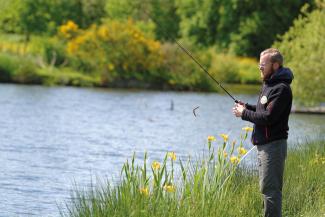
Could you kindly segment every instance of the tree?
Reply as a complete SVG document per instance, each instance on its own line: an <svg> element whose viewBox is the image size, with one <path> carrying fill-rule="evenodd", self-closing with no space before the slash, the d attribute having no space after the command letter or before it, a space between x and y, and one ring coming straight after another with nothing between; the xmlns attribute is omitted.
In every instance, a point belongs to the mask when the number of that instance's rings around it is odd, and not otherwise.
<svg viewBox="0 0 325 217"><path fill-rule="evenodd" d="M157 39L171 41L179 36L179 26L180 18L176 12L177 9L175 4L175 0L153 0L152 3L152 9L151 16L155 23L156 23L156 27L155 31Z"/></svg>
<svg viewBox="0 0 325 217"><path fill-rule="evenodd" d="M124 20L131 19L138 22L143 22L149 24L149 25L154 24L154 31L157 39L162 40L171 40L178 37L180 19L176 12L175 0L144 0L146 1L136 0L131 1L129 0L110 0L107 4L106 9L108 16L112 19Z"/></svg>
<svg viewBox="0 0 325 217"><path fill-rule="evenodd" d="M130 18L133 20L137 21L142 20L147 20L148 18L147 13L148 15L150 10L151 12L151 5L147 3L140 0L131 0L133 1L127 0L108 0L105 8L108 16L111 19L126 20Z"/></svg>
<svg viewBox="0 0 325 217"><path fill-rule="evenodd" d="M272 45L276 35L281 34L288 30L291 25L293 20L299 13L300 9L304 2L300 0L279 1L281 0L274 1L268 0L264 1L254 0L236 0L232 1L226 0L205 0L201 1L191 0L177 0L178 13L181 18L182 36L191 39L195 43L205 46L218 45L219 48L229 50L238 55L247 56L258 56L260 51ZM305 2L312 2L312 0L306 0Z"/></svg>
<svg viewBox="0 0 325 217"><path fill-rule="evenodd" d="M290 30L280 37L279 41L274 44L284 55L287 65L293 70L295 77L293 84L294 99L298 104L307 105L316 105L325 101L325 71L324 67L325 51L325 1L321 0L318 8L310 13L306 12L307 6L303 7L302 13L294 22L293 26Z"/></svg>
<svg viewBox="0 0 325 217"><path fill-rule="evenodd" d="M80 27L85 28L94 23L100 24L101 18L105 16L105 8L106 0L68 0L70 1L62 0L18 0L6 1L2 0L4 6L1 10L0 21L0 27L4 32L24 33L28 36L31 34L43 34L52 35L56 33L57 27L70 20L72 20L77 23Z"/></svg>
<svg viewBox="0 0 325 217"><path fill-rule="evenodd" d="M5 0L0 0L0 6L1 4L0 13L0 31L7 33L17 33L21 32L21 29L19 23L19 14L22 8L21 1L22 0L13 0L9 1Z"/></svg>

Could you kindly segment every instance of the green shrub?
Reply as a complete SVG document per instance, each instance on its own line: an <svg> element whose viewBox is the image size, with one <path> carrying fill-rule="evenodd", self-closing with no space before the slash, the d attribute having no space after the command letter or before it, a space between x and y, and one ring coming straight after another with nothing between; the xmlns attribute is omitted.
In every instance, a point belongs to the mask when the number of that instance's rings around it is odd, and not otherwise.
<svg viewBox="0 0 325 217"><path fill-rule="evenodd" d="M160 76L164 76L167 81L167 85L173 89L182 90L186 89L189 90L211 90L212 83L210 79L194 61L175 44L166 43L162 45L162 49L164 56L164 61L162 64L164 74ZM206 52L199 52L192 49L191 50L192 53L204 67L209 65L210 60L208 55L206 55ZM185 49L190 49L188 45L182 45L187 47Z"/></svg>
<svg viewBox="0 0 325 217"><path fill-rule="evenodd" d="M25 57L24 58L20 58L20 60L17 68L14 72L12 76L12 80L13 82L22 83L36 84L40 84L42 83L42 79L41 78L38 74L37 72L38 68L33 61Z"/></svg>
<svg viewBox="0 0 325 217"><path fill-rule="evenodd" d="M42 57L42 60L46 65L59 66L66 63L68 59L64 43L56 37L48 38L50 37L37 37L37 38L31 41L31 51L34 55L38 55Z"/></svg>
<svg viewBox="0 0 325 217"><path fill-rule="evenodd" d="M236 59L239 61L239 69L240 83L245 84L257 84L261 83L260 73L257 66L258 66L258 62L254 58L240 57Z"/></svg>
<svg viewBox="0 0 325 217"><path fill-rule="evenodd" d="M42 78L43 84L51 86L54 85L77 86L88 87L95 86L99 86L99 78L95 76L92 76L84 75L69 68L64 68L58 69L48 67L50 68L44 68L40 70L39 69L38 76Z"/></svg>
<svg viewBox="0 0 325 217"><path fill-rule="evenodd" d="M295 21L293 27L291 27L287 33L282 36L279 41L274 44L284 55L286 62L285 64L291 68L295 76L293 83L293 92L295 101L300 104L305 105L316 105L322 102L325 102L325 70L324 66L325 52L325 45L324 41L325 35L325 10L324 1L320 1L323 5L320 4L319 8L310 13L305 13L306 9L306 5L302 10L303 14L298 17Z"/></svg>
<svg viewBox="0 0 325 217"><path fill-rule="evenodd" d="M240 74L239 76L240 67L239 62L234 56L226 54L218 54L214 52L211 52L212 55L210 72L219 82L224 83L239 83L240 81Z"/></svg>
<svg viewBox="0 0 325 217"><path fill-rule="evenodd" d="M19 60L15 57L11 55L2 53L0 53L0 81L3 82L9 82L12 80L12 76L17 69L17 68L19 64Z"/></svg>

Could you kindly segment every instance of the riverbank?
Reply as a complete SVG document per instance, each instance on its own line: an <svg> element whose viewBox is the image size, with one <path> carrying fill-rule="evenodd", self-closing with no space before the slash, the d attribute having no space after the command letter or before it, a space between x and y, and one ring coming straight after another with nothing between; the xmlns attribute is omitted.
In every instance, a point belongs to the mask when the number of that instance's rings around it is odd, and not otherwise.
<svg viewBox="0 0 325 217"><path fill-rule="evenodd" d="M325 106L321 106L317 107L296 107L292 108L292 112L294 113L303 114L314 114L318 115L320 114L324 115L325 113Z"/></svg>
<svg viewBox="0 0 325 217"><path fill-rule="evenodd" d="M242 166L235 170L229 169L234 167L228 167L227 173L217 177L224 181L217 179L212 182L207 181L210 177L204 174L215 174L214 167L206 167L206 162L211 162L207 159L202 163L194 164L189 168L191 172L189 182L185 182L165 183L161 191L156 188L146 188L144 183L138 181L143 179L140 175L141 167L135 167L132 161L126 164L122 171L126 175L119 186L113 187L108 185L95 188L91 191L74 191L74 199L68 206L69 212L61 215L66 216L118 216L203 216L233 217L242 216L253 217L260 216L262 212L262 200L258 188L258 177L255 169ZM284 180L283 199L283 215L289 217L304 216L308 217L321 216L325 214L325 177L320 174L324 174L325 156L325 145L324 140L303 145L294 150L289 150ZM156 178L152 180L149 175L143 178L149 183L159 178L167 171L166 167L158 168L153 165L153 172L163 170L162 174L158 172ZM180 164L184 181L185 162ZM215 164L220 166L223 158L223 153ZM226 183L221 186L217 183ZM222 179L229 176L229 179ZM213 158L217 156L208 156Z"/></svg>

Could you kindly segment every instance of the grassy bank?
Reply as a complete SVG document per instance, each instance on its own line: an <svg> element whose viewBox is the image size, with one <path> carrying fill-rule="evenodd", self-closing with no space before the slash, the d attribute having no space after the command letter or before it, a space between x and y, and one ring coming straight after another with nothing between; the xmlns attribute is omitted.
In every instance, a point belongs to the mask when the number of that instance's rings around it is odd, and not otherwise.
<svg viewBox="0 0 325 217"><path fill-rule="evenodd" d="M63 212L61 216L185 216L209 216L228 217L249 216L254 217L262 215L262 199L258 189L258 177L254 168L247 168L241 164L241 160L249 153L241 147L247 136L247 128L246 133L238 144L229 141L227 135L222 135L224 141L216 142L214 137L208 137L208 150L206 154L198 159L191 158L179 160L173 152L167 153L161 163L154 161L148 165L148 156L144 155L144 165L135 165L134 158L124 164L122 171L123 176L118 186L102 185L87 191L76 190L72 196L73 200L67 203L68 211ZM289 151L286 166L283 200L283 216L291 217L302 216L325 216L325 168L325 145L324 140L303 145L295 150Z"/></svg>

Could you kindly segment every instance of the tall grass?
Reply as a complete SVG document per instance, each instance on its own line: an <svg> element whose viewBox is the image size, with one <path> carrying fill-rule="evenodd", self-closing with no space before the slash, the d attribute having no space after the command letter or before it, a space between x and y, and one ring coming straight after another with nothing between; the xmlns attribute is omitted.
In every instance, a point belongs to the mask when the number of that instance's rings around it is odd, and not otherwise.
<svg viewBox="0 0 325 217"><path fill-rule="evenodd" d="M213 216L224 217L250 216L254 217L262 215L262 199L258 190L258 178L255 169L239 165L241 161L249 152L243 149L243 143L247 137L247 128L245 134L237 146L235 142L229 143L227 135L222 135L225 141L217 147L214 143L214 137L208 137L208 153L198 160L188 158L185 162L180 160L175 164L176 156L174 152L167 153L161 163L154 161L149 167L147 161L148 157L145 153L143 165L135 165L135 156L123 165L121 182L117 185L113 186L108 183L99 185L88 190L77 190L73 192L72 199L67 204L65 211L61 210L61 216L168 216ZM301 216L325 216L325 145L324 141L306 144L296 150L290 151L287 160L284 184L283 209L284 216L292 217Z"/></svg>

